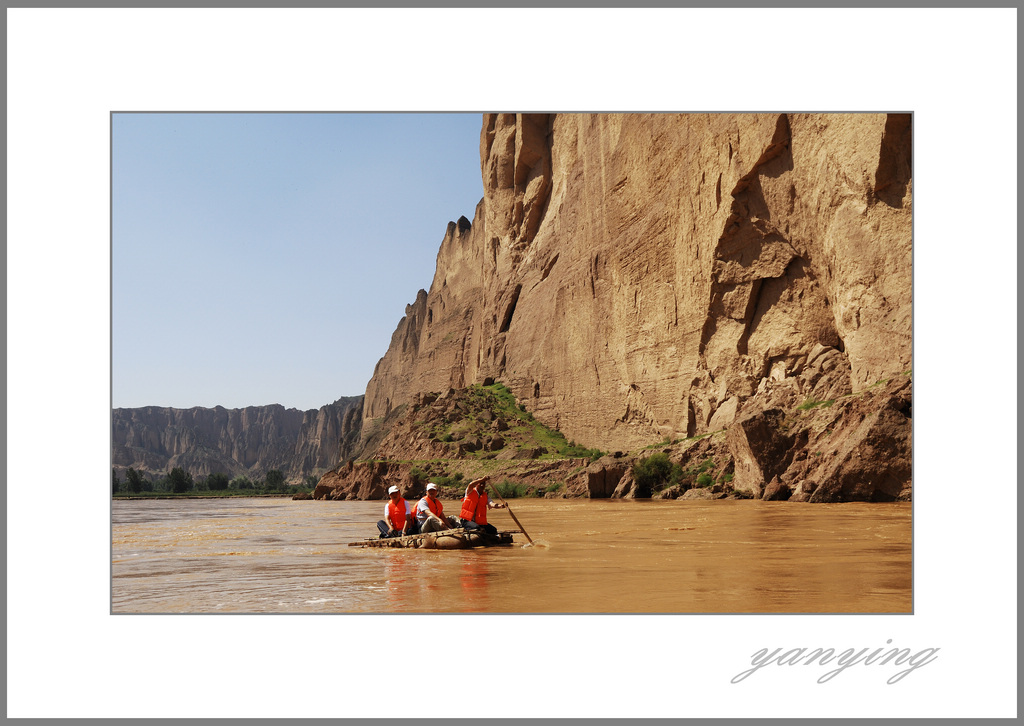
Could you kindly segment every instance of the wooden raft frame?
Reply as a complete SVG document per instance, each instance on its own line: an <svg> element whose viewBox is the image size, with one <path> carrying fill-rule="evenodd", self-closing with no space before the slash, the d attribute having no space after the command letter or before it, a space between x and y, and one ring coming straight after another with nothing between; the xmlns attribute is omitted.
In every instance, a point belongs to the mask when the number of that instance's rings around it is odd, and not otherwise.
<svg viewBox="0 0 1024 726"><path fill-rule="evenodd" d="M388 538L375 538L350 542L347 546L374 547L389 547L435 549L461 549L513 545L513 534L521 533L521 530L513 530L499 531L496 535L456 528L442 531Z"/></svg>

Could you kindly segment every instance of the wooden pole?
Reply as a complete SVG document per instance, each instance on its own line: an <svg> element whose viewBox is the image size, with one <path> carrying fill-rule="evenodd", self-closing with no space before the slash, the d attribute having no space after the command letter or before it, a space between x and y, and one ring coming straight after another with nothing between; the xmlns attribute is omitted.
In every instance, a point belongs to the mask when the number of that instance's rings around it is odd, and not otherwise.
<svg viewBox="0 0 1024 726"><path fill-rule="evenodd" d="M497 490L495 485L491 484L491 487L495 494L502 503L504 503L510 515L522 532L526 537L532 546L533 541L523 527L508 505L507 501L505 501Z"/></svg>

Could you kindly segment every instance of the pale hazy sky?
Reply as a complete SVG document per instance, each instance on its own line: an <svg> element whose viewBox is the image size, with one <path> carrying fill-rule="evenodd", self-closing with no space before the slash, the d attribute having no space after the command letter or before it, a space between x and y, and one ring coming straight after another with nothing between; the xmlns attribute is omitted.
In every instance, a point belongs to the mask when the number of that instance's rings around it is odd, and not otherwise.
<svg viewBox="0 0 1024 726"><path fill-rule="evenodd" d="M473 215L482 193L478 143L482 118L479 113L451 114L202 114L114 113L112 119L112 406L239 407L276 403L305 410L363 393L377 361L386 351L394 329L420 288L429 289L438 249L448 222Z"/></svg>

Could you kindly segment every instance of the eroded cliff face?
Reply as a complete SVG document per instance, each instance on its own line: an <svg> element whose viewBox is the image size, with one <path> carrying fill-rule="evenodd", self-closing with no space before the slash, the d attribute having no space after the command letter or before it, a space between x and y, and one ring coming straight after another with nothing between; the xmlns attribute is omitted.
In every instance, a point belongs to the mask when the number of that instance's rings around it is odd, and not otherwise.
<svg viewBox="0 0 1024 726"><path fill-rule="evenodd" d="M473 217L449 224L439 251L433 284L410 304L368 386L363 411L364 442L388 412L423 392L460 388L492 378L503 381L539 420L582 444L614 451L721 429L763 408L767 389L788 385L797 396L813 392L805 374L809 357L824 348L839 351L846 374L833 395L854 393L911 368L911 132L908 114L603 114L485 115L481 135L481 160L485 194Z"/></svg>
<svg viewBox="0 0 1024 726"><path fill-rule="evenodd" d="M340 399L317 410L300 411L277 405L227 409L222 407L181 409L154 407L113 410L112 443L113 468L124 471L129 467L148 474L159 475L179 466L199 478L214 473L262 476L271 469L277 469L293 480L329 469L348 456L357 442L361 423L361 396Z"/></svg>

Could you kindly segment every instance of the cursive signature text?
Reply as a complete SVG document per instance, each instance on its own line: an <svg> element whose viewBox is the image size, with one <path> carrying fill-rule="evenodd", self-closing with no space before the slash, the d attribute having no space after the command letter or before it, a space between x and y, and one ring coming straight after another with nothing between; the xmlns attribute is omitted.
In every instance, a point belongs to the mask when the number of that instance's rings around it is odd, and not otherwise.
<svg viewBox="0 0 1024 726"><path fill-rule="evenodd" d="M925 648L915 652L908 648L892 648L880 647L871 652L866 648L858 650L850 648L838 653L833 648L821 649L795 648L783 652L782 648L777 648L773 651L763 648L752 655L750 668L739 673L731 679L731 683L739 683L763 668L773 664L780 666L814 665L831 668L817 679L817 683L822 684L831 680L848 668L862 664L866 666L885 666L901 668L886 681L889 685L897 683L915 670L936 660L939 648ZM889 639L886 646L891 645L893 639Z"/></svg>

